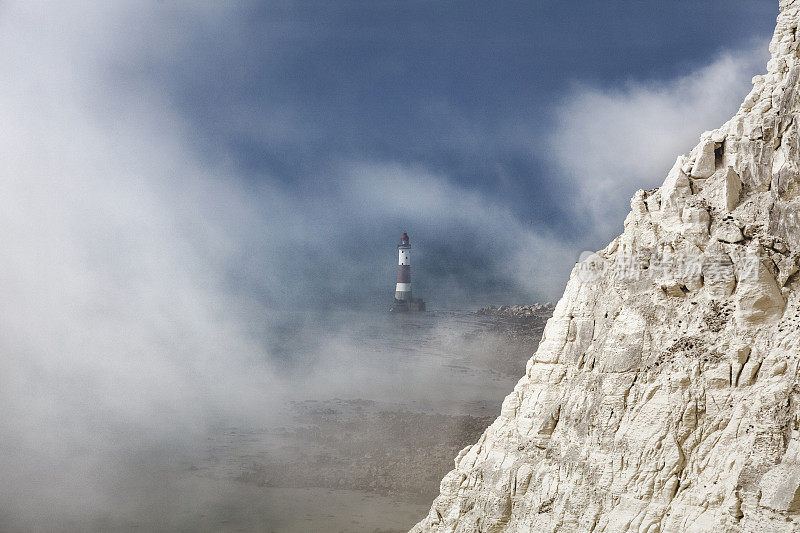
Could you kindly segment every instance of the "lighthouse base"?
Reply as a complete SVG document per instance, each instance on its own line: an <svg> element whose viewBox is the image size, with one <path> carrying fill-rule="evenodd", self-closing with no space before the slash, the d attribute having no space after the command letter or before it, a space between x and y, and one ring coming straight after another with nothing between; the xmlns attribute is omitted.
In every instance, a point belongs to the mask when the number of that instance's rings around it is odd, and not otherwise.
<svg viewBox="0 0 800 533"><path fill-rule="evenodd" d="M413 298L409 300L399 300L395 299L393 305L389 308L390 312L418 312L425 311L425 304L424 300L417 298Z"/></svg>

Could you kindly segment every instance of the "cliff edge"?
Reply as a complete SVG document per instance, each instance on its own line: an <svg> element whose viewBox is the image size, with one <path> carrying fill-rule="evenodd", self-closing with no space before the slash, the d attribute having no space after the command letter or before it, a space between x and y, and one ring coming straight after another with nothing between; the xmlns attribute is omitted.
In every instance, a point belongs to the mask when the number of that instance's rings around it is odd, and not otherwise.
<svg viewBox="0 0 800 533"><path fill-rule="evenodd" d="M800 0L782 0L766 75L753 78L754 87L734 117L718 129L704 133L689 156L680 156L659 189L635 193L623 233L606 248L577 264L524 376L504 402L501 414L475 444L460 451L427 516L414 528L415 532L579 531L602 532L800 531L800 275L800 140L798 114L800 110Z"/></svg>

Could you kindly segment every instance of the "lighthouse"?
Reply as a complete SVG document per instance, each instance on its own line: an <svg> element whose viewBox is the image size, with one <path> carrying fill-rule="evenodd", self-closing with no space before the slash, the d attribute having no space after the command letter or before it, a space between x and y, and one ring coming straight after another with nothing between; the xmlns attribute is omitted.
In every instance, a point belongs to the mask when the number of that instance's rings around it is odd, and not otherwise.
<svg viewBox="0 0 800 533"><path fill-rule="evenodd" d="M420 299L413 299L412 294L410 271L410 258L411 246L407 233L403 231L398 249L398 272L394 303L391 309L393 311L425 311L425 306L424 301Z"/></svg>

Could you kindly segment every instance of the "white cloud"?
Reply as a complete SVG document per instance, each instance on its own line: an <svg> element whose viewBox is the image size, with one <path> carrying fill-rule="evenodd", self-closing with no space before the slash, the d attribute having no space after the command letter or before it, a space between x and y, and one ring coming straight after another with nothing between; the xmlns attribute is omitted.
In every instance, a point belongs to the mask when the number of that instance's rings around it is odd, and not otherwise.
<svg viewBox="0 0 800 533"><path fill-rule="evenodd" d="M126 33L118 30L127 6L86 5L81 8L5 3L0 14L0 248L0 410L0 456L2 527L25 528L32 517L89 515L104 503L108 480L131 457L155 445L188 444L218 418L269 416L262 409L274 399L276 384L263 352L241 317L241 303L226 289L224 264L231 254L226 217L235 212L240 226L251 227L254 215L247 197L237 185L227 186L225 177L214 177L201 165L183 140L184 126L158 95L135 83L112 83L105 77Z"/></svg>
<svg viewBox="0 0 800 533"><path fill-rule="evenodd" d="M706 66L697 67L674 79L652 81L632 80L620 87L612 89L578 85L555 111L554 129L545 143L543 154L558 170L560 179L567 180L576 190L573 206L576 213L586 214L597 235L610 239L620 231L625 215L629 209L628 200L637 189L659 187L678 154L686 153L696 143L702 131L717 128L735 113L744 97L749 91L751 77L761 72L768 56L767 42L758 42L745 49L720 54Z"/></svg>

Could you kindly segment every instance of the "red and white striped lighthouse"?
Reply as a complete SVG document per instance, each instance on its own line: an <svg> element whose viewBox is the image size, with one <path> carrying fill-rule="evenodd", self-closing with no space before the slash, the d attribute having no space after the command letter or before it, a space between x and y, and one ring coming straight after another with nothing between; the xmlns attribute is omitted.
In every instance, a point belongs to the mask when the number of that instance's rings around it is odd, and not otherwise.
<svg viewBox="0 0 800 533"><path fill-rule="evenodd" d="M421 299L412 297L411 279L410 272L410 252L411 248L408 235L404 232L401 237L400 243L398 246L398 272L395 296L393 305L391 311L397 312L414 311L425 311L425 302Z"/></svg>
<svg viewBox="0 0 800 533"><path fill-rule="evenodd" d="M398 247L398 253L399 257L398 264L398 272L395 296L395 300L402 302L410 302L412 299L412 295L410 271L410 252L411 246L409 242L409 237L405 231L401 237L401 241Z"/></svg>

